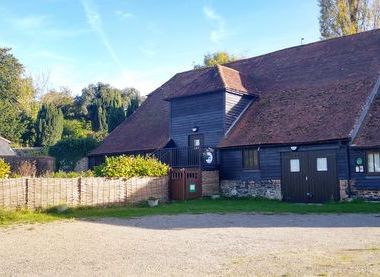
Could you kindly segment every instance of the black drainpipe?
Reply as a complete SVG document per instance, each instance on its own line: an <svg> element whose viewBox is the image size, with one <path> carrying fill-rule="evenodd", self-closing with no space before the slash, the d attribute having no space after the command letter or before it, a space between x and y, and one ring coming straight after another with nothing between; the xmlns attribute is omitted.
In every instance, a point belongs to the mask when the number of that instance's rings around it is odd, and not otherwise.
<svg viewBox="0 0 380 277"><path fill-rule="evenodd" d="M349 143L347 144L346 145L347 158L348 164L348 195L350 199L352 195L351 190L351 174L352 176L351 167L350 151L349 147L350 149L350 145Z"/></svg>

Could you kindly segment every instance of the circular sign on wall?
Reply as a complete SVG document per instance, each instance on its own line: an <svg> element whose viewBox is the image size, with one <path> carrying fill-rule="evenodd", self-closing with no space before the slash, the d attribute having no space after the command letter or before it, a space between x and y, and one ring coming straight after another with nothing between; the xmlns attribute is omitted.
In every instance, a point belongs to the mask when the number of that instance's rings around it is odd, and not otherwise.
<svg viewBox="0 0 380 277"><path fill-rule="evenodd" d="M211 148L207 148L203 154L204 160L207 164L212 164L212 163L214 159L214 150Z"/></svg>
<svg viewBox="0 0 380 277"><path fill-rule="evenodd" d="M357 157L355 161L356 165L360 166L363 165L363 158L359 157L358 158Z"/></svg>

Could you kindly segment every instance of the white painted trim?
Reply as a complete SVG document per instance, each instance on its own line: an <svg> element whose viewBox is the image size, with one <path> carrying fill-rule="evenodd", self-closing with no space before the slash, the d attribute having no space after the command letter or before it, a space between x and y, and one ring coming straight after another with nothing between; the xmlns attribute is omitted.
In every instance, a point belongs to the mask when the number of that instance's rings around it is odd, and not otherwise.
<svg viewBox="0 0 380 277"><path fill-rule="evenodd" d="M251 100L248 104L242 111L239 115L231 125L228 129L225 134L225 138L228 134L236 124L242 116L251 105L257 98L255 98Z"/></svg>

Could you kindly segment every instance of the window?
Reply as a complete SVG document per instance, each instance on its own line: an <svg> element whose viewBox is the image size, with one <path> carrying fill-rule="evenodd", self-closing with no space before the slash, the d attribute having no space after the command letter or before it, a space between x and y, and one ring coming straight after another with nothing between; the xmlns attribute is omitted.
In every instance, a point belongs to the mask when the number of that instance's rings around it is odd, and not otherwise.
<svg viewBox="0 0 380 277"><path fill-rule="evenodd" d="M327 160L327 158L323 157L325 158L317 158L317 171L328 171Z"/></svg>
<svg viewBox="0 0 380 277"><path fill-rule="evenodd" d="M199 147L201 143L200 139L194 139L194 147Z"/></svg>
<svg viewBox="0 0 380 277"><path fill-rule="evenodd" d="M368 173L380 173L380 152L368 152L367 157L368 169Z"/></svg>
<svg viewBox="0 0 380 277"><path fill-rule="evenodd" d="M250 149L245 149L242 151L243 155L243 168L246 169L259 169L259 159L258 150L256 149L248 148Z"/></svg>
<svg viewBox="0 0 380 277"><path fill-rule="evenodd" d="M290 159L290 172L300 172L300 160L298 159Z"/></svg>

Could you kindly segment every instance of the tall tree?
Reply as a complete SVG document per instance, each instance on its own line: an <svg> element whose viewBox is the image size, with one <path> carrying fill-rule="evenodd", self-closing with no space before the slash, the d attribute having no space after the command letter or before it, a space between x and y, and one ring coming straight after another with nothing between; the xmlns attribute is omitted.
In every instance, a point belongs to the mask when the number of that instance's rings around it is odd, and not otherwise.
<svg viewBox="0 0 380 277"><path fill-rule="evenodd" d="M380 0L319 0L320 11L320 15L319 19L321 36L322 39L326 39L348 35L368 30L375 29L380 27Z"/></svg>
<svg viewBox="0 0 380 277"><path fill-rule="evenodd" d="M237 57L224 51L218 51L220 52L211 53L204 55L203 62L203 64L194 65L194 69L197 69L201 68L210 67L214 66L218 64L224 64L233 61L237 60Z"/></svg>
<svg viewBox="0 0 380 277"><path fill-rule="evenodd" d="M61 109L63 113L65 118L74 118L76 114L75 106L74 97L72 97L71 92L68 88L63 87L59 90L52 90L45 94L41 97L41 103L44 104L53 105L56 107Z"/></svg>
<svg viewBox="0 0 380 277"><path fill-rule="evenodd" d="M36 144L39 146L50 146L55 144L61 139L63 130L63 120L64 122L62 111L58 108L52 105L43 104L39 112L37 117L36 128L36 137L37 135Z"/></svg>
<svg viewBox="0 0 380 277"><path fill-rule="evenodd" d="M0 113L0 134L14 142L19 142L22 134L26 131L26 125L22 121L23 115L29 116L33 118L36 114L36 108L34 99L35 91L32 85L31 79L25 76L23 66L10 52L11 48L0 48L0 110L3 110Z"/></svg>

